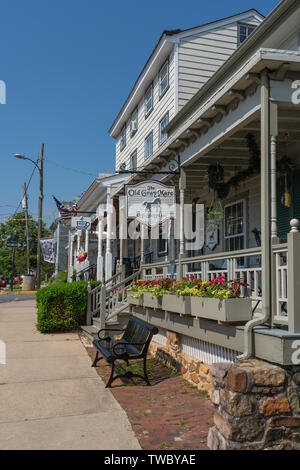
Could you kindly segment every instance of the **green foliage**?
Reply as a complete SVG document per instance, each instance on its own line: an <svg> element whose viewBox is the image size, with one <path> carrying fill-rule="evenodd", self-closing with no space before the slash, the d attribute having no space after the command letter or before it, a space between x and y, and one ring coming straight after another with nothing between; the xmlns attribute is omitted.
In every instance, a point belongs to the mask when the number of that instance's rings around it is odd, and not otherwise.
<svg viewBox="0 0 300 470"><path fill-rule="evenodd" d="M49 284L58 283L67 283L67 277L68 275L66 271L65 272L61 272L55 277L50 278L49 283Z"/></svg>
<svg viewBox="0 0 300 470"><path fill-rule="evenodd" d="M15 235L18 237L18 242L26 243L25 217L23 212L19 212L9 219L4 223L0 223L0 274L4 276L7 280L11 278L12 264L12 248L7 248L6 243L11 237ZM38 222L30 215L28 216L29 236L29 247L30 245L29 255L30 269L35 271L36 267L37 247L37 232ZM27 267L26 248L15 248L15 274L19 275L27 273ZM51 274L54 268L54 264L48 263L41 259L41 279L44 279L46 274ZM50 237L50 232L45 227L45 223L42 226L42 237Z"/></svg>
<svg viewBox="0 0 300 470"><path fill-rule="evenodd" d="M68 331L76 329L80 325L85 323L85 316L87 304L87 281L72 282L74 283L55 282L46 287L39 289L36 296L37 300L37 326L38 330L44 333L48 332L63 331ZM101 282L95 281L91 281L92 288L96 287Z"/></svg>

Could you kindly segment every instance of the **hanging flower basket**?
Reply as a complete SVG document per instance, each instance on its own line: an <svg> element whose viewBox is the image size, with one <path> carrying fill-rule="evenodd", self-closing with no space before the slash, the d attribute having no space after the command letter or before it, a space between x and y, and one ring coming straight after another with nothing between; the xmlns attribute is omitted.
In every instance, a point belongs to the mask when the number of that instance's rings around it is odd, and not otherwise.
<svg viewBox="0 0 300 470"><path fill-rule="evenodd" d="M208 222L214 224L218 224L222 221L224 216L223 214L223 210L219 209L212 209L208 211Z"/></svg>

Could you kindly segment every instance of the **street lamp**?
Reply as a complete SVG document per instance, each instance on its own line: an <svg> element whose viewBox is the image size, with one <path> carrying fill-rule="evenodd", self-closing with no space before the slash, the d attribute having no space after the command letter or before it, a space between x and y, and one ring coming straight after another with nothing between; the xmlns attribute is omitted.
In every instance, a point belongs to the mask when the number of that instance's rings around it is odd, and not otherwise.
<svg viewBox="0 0 300 470"><path fill-rule="evenodd" d="M38 224L37 247L37 288L41 287L40 286L40 266L41 252L40 243L42 227L42 213L43 191L43 162L44 148L44 144L41 144L40 161L40 166L33 160L25 156L19 154L15 154L14 157L20 159L29 161L33 163L38 170L40 175L40 186L39 201L38 220Z"/></svg>

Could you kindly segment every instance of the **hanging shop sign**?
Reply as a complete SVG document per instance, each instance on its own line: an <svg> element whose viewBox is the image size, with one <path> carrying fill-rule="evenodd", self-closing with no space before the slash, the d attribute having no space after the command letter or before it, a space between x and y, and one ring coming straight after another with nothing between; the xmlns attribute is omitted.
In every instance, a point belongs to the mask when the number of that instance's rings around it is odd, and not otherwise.
<svg viewBox="0 0 300 470"><path fill-rule="evenodd" d="M40 242L41 248L43 255L44 261L51 263L53 263L55 262L54 255L54 247L55 239L51 238L46 238L48 239L41 239Z"/></svg>
<svg viewBox="0 0 300 470"><path fill-rule="evenodd" d="M77 230L82 230L87 231L85 230L90 230L91 226L91 218L89 217L85 217L81 216L83 217L73 217L72 220L72 227L76 229Z"/></svg>
<svg viewBox="0 0 300 470"><path fill-rule="evenodd" d="M218 245L219 241L219 228L218 224L213 223L209 223L209 224L206 229L206 245L210 250L214 250L214 248Z"/></svg>
<svg viewBox="0 0 300 470"><path fill-rule="evenodd" d="M155 181L150 180L138 183L134 185L125 185L126 207L126 214L127 218L135 219L144 225L153 226L157 225L171 218L175 218L176 210L176 192L174 186L168 186L162 183Z"/></svg>

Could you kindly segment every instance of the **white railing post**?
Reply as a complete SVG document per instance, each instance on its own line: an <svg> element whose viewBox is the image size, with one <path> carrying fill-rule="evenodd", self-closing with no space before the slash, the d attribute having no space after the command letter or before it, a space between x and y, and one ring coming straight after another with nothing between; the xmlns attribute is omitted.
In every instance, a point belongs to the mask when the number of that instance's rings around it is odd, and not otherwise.
<svg viewBox="0 0 300 470"><path fill-rule="evenodd" d="M106 320L106 288L105 284L102 284L101 288L100 299L100 329L101 329L105 328Z"/></svg>
<svg viewBox="0 0 300 470"><path fill-rule="evenodd" d="M288 234L288 301L288 328L290 332L296 333L300 333L300 266L299 262L300 256L300 234L298 230L299 226L299 221L296 219L292 219L290 223L291 227L291 231Z"/></svg>
<svg viewBox="0 0 300 470"><path fill-rule="evenodd" d="M88 326L92 324L92 307L91 290L91 285L90 281L88 281L87 288L87 308L86 323Z"/></svg>

